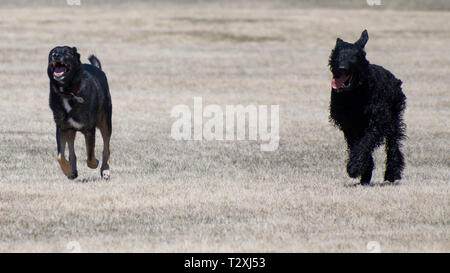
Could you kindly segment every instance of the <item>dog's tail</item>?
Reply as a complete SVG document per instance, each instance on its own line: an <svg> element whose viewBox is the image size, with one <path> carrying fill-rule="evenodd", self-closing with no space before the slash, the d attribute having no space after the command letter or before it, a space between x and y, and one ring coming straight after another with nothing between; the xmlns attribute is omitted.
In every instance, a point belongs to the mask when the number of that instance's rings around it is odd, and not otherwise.
<svg viewBox="0 0 450 273"><path fill-rule="evenodd" d="M92 55L91 54L88 58L88 59L92 65L96 66L97 67L101 70L102 68L101 69L101 64L99 60L96 56Z"/></svg>

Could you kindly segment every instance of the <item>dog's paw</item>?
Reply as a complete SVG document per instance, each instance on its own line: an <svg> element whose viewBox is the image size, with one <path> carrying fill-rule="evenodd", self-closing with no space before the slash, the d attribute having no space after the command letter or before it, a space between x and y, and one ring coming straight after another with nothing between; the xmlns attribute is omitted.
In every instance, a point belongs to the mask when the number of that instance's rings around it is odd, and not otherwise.
<svg viewBox="0 0 450 273"><path fill-rule="evenodd" d="M388 181L392 183L396 181L396 180L400 180L401 178L401 174L397 172L393 171L386 170L384 178L385 181Z"/></svg>
<svg viewBox="0 0 450 273"><path fill-rule="evenodd" d="M360 162L356 161L349 161L347 165L347 171L348 175L352 178L356 178L361 176L362 172L362 165Z"/></svg>
<svg viewBox="0 0 450 273"><path fill-rule="evenodd" d="M111 179L110 178L110 173L109 169L105 170L101 170L101 175L102 179L107 180Z"/></svg>
<svg viewBox="0 0 450 273"><path fill-rule="evenodd" d="M70 179L73 179L73 173L72 168L69 163L65 158L60 155L58 155L57 158L57 160L60 165L61 169L66 176Z"/></svg>
<svg viewBox="0 0 450 273"><path fill-rule="evenodd" d="M370 180L360 180L360 184L363 186L369 186L370 184Z"/></svg>
<svg viewBox="0 0 450 273"><path fill-rule="evenodd" d="M99 161L96 159L92 161L87 160L87 165L89 168L96 169L98 167Z"/></svg>
<svg viewBox="0 0 450 273"><path fill-rule="evenodd" d="M371 177L367 178L364 174L361 176L360 183L362 185L370 185L371 179Z"/></svg>
<svg viewBox="0 0 450 273"><path fill-rule="evenodd" d="M78 173L79 172L75 171L73 172L69 175L67 177L72 180L78 177Z"/></svg>

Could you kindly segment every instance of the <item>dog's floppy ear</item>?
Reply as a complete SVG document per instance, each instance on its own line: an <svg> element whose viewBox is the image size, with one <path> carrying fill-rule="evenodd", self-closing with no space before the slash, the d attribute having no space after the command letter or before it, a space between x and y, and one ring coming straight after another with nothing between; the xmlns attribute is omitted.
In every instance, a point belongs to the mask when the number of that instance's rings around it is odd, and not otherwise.
<svg viewBox="0 0 450 273"><path fill-rule="evenodd" d="M80 59L80 55L77 51L77 48L76 47L72 47L72 52L74 56L75 56L79 63L81 62Z"/></svg>
<svg viewBox="0 0 450 273"><path fill-rule="evenodd" d="M367 30L364 30L361 35L361 36L358 41L355 42L355 45L362 49L363 48L364 48L369 38Z"/></svg>

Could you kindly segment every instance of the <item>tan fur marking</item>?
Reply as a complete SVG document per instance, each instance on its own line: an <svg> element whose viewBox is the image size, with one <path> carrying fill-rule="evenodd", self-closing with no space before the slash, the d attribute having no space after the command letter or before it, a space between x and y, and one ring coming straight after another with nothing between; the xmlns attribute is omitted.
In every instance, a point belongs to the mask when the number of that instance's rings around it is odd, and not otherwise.
<svg viewBox="0 0 450 273"><path fill-rule="evenodd" d="M61 154L58 154L57 159L64 174L69 177L70 176L72 175L72 169L70 165L66 159L61 156Z"/></svg>
<svg viewBox="0 0 450 273"><path fill-rule="evenodd" d="M87 166L90 168L94 169L98 167L99 161L96 159L95 159L92 161L87 160Z"/></svg>

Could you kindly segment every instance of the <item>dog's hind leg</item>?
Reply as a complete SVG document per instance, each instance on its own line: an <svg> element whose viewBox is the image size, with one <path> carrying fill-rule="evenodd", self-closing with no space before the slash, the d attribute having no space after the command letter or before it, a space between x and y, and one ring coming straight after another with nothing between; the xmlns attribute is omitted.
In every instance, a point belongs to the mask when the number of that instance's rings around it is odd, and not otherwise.
<svg viewBox="0 0 450 273"><path fill-rule="evenodd" d="M86 148L87 154L87 166L90 168L94 169L98 167L98 165L99 161L96 159L95 154L95 137L96 129L94 126L94 128L83 133L85 137Z"/></svg>
<svg viewBox="0 0 450 273"><path fill-rule="evenodd" d="M386 134L386 154L387 154L385 175L384 177L385 181L394 182L401 179L402 172L405 166L404 157L400 149L401 147L401 141L406 137L405 133L406 129L406 126L402 120L402 116L406 106L406 98L402 92L398 90L398 95L394 104L391 110L392 120L389 129Z"/></svg>
<svg viewBox="0 0 450 273"><path fill-rule="evenodd" d="M101 177L106 180L110 179L109 161L110 155L110 150L111 124L111 117L110 115L107 117L103 118L98 126L101 132L103 140L104 145L103 150L102 160L101 173Z"/></svg>
<svg viewBox="0 0 450 273"><path fill-rule="evenodd" d="M401 147L401 141L406 137L405 133L406 129L406 125L403 123L401 115L405 107L404 99L401 99L396 105L395 110L393 114L394 117L387 132L386 137L386 154L387 154L385 175L384 177L385 181L394 182L401 179L402 172L405 166L404 157L400 149Z"/></svg>
<svg viewBox="0 0 450 273"><path fill-rule="evenodd" d="M404 168L404 157L400 149L400 142L399 144L400 139L395 136L387 136L386 139L386 154L387 154L385 175L384 177L385 181L394 182L401 179L401 174Z"/></svg>

